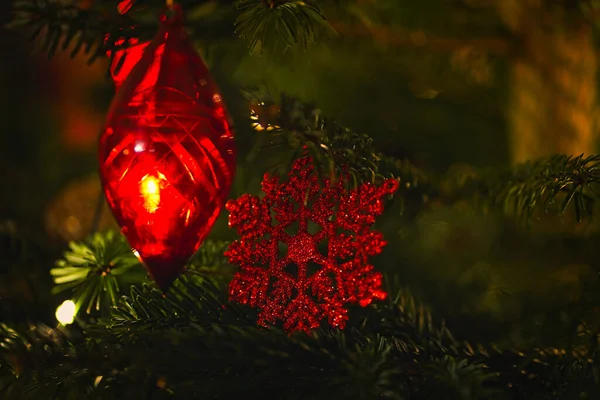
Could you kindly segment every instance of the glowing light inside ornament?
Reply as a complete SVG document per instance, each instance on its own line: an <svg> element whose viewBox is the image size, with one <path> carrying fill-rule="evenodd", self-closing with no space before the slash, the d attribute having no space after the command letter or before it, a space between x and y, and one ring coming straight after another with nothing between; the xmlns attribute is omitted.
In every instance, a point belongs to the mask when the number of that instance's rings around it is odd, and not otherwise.
<svg viewBox="0 0 600 400"><path fill-rule="evenodd" d="M73 323L75 319L77 312L77 308L75 303L70 300L65 300L61 305L57 307L55 315L57 321L63 325L68 325Z"/></svg>
<svg viewBox="0 0 600 400"><path fill-rule="evenodd" d="M155 213L159 206L160 202L160 191L159 180L153 176L146 175L140 183L140 192L144 200L144 207L147 211L151 213Z"/></svg>
<svg viewBox="0 0 600 400"><path fill-rule="evenodd" d="M140 141L135 144L134 151L138 153L145 151L146 149L145 143Z"/></svg>

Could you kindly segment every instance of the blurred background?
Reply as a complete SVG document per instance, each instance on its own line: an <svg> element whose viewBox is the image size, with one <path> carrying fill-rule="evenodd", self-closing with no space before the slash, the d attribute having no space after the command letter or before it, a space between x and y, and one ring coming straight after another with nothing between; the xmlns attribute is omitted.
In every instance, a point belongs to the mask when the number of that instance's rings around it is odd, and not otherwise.
<svg viewBox="0 0 600 400"><path fill-rule="evenodd" d="M86 57L70 58L68 53L61 53L51 60L43 53L36 54L34 45L26 36L4 27L12 18L11 1L0 4L2 23L0 30L0 45L5 53L0 62L1 113L4 126L0 139L0 170L2 185L0 200L0 232L2 240L2 251L0 255L0 306L2 319L48 318L48 306L55 303L50 296L51 281L48 272L52 265L51 258L57 256L68 240L84 238L89 232L99 194L95 151L97 139L113 90L106 76L107 62L102 60L88 68Z"/></svg>
<svg viewBox="0 0 600 400"><path fill-rule="evenodd" d="M313 103L342 124L374 138L376 145L390 155L408 159L421 168L434 173L509 165L555 153L574 155L597 152L598 110L598 53L594 16L597 11L592 1L482 0L430 0L402 2L395 0L354 0L323 6L329 21L338 33L323 32L318 44L280 54L249 52L245 42L231 34L227 39L206 37L201 41L214 74L226 91L258 84L275 93L284 92ZM103 59L89 66L84 55L70 59L68 52L60 52L50 61L46 54L32 53L36 45L21 34L1 28L0 41L5 55L0 59L1 117L4 126L0 135L0 224L6 245L0 258L0 298L4 319L17 318L19 313L46 318L42 304L56 304L49 294L49 268L70 240L82 240L90 233L100 190L97 171L96 141L114 90ZM467 207L430 207L409 222L402 218L399 207L391 209L379 223L391 245L377 265L396 274L459 328L478 322L478 331L462 330L463 335L494 339L508 334L512 341L535 340L570 330L598 299L587 286L595 284L597 251L593 241L580 241L596 232L595 224L575 225L568 217L541 223L534 235L501 218L482 216ZM234 195L257 189L265 167L256 161L248 163L241 159ZM238 120L240 143L251 142L253 133ZM223 218L213 232L216 237L231 238ZM11 20L10 1L0 4L3 24ZM114 227L109 211L103 211L100 227ZM234 118L238 108L230 95Z"/></svg>

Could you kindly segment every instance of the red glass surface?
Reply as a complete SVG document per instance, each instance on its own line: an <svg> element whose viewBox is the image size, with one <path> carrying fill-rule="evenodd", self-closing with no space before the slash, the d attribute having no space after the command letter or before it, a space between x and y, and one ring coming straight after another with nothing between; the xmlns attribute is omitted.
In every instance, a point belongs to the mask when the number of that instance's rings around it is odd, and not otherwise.
<svg viewBox="0 0 600 400"><path fill-rule="evenodd" d="M232 131L224 104L206 66L194 49L184 30L180 10L175 8L175 16L161 18L161 28L157 36L148 46L117 93L110 110L105 128L100 138L99 151L100 173L104 191L113 213L123 232L160 288L165 291L180 273L186 263L208 234L227 198L235 169L235 149Z"/></svg>
<svg viewBox="0 0 600 400"><path fill-rule="evenodd" d="M120 1L117 8L120 14L124 14L128 12L131 8L135 2L135 0L123 0L121 1Z"/></svg>
<svg viewBox="0 0 600 400"><path fill-rule="evenodd" d="M112 59L110 70L111 76L115 85L116 91L120 88L135 66L140 60L146 48L150 42L140 42L135 38L129 39L129 47L115 51L115 55ZM115 43L115 47L124 44L124 38ZM112 52L108 51L106 56L111 57Z"/></svg>
<svg viewBox="0 0 600 400"><path fill-rule="evenodd" d="M129 45L126 49L116 50L110 66L110 72L117 91L137 63L138 63L142 56L145 49L150 42L139 42L139 39L135 38L128 39ZM123 0L118 3L117 9L120 14L126 14L132 7L136 0ZM114 46L119 46L125 44L125 39L119 39L114 44ZM112 51L107 51L107 55L110 59L112 55ZM106 35L105 39L105 43L110 39L110 35Z"/></svg>

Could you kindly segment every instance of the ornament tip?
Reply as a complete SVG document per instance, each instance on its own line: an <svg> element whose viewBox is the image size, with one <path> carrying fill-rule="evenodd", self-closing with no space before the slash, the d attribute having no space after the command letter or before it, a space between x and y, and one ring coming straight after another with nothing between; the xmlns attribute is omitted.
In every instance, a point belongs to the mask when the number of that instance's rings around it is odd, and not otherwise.
<svg viewBox="0 0 600 400"><path fill-rule="evenodd" d="M183 257L179 259L175 259L168 257L140 257L149 274L160 291L165 295L167 294L170 288L184 270L187 262L187 257L184 262Z"/></svg>
<svg viewBox="0 0 600 400"><path fill-rule="evenodd" d="M150 274L154 281L158 289L162 292L162 296L165 297L168 293L172 285L175 281L177 278L177 276L173 277L165 278L157 278L155 274L150 273L152 274Z"/></svg>

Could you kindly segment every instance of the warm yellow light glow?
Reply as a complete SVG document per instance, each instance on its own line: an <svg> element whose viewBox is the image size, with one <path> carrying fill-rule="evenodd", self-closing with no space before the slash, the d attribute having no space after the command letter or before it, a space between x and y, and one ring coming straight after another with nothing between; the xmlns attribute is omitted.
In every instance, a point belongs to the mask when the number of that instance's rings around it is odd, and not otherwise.
<svg viewBox="0 0 600 400"><path fill-rule="evenodd" d="M59 323L66 325L72 324L74 320L77 313L77 309L75 303L70 300L66 300L58 307L57 307L55 315Z"/></svg>
<svg viewBox="0 0 600 400"><path fill-rule="evenodd" d="M148 212L153 213L157 210L160 202L160 184L158 179L153 176L147 175L140 181L140 192L144 200L144 206Z"/></svg>
<svg viewBox="0 0 600 400"><path fill-rule="evenodd" d="M281 128L279 126L275 125L274 126L268 125L265 127L259 122L259 118L257 113L255 111L251 110L250 119L254 121L251 125L256 131L264 131L262 130L270 131Z"/></svg>

